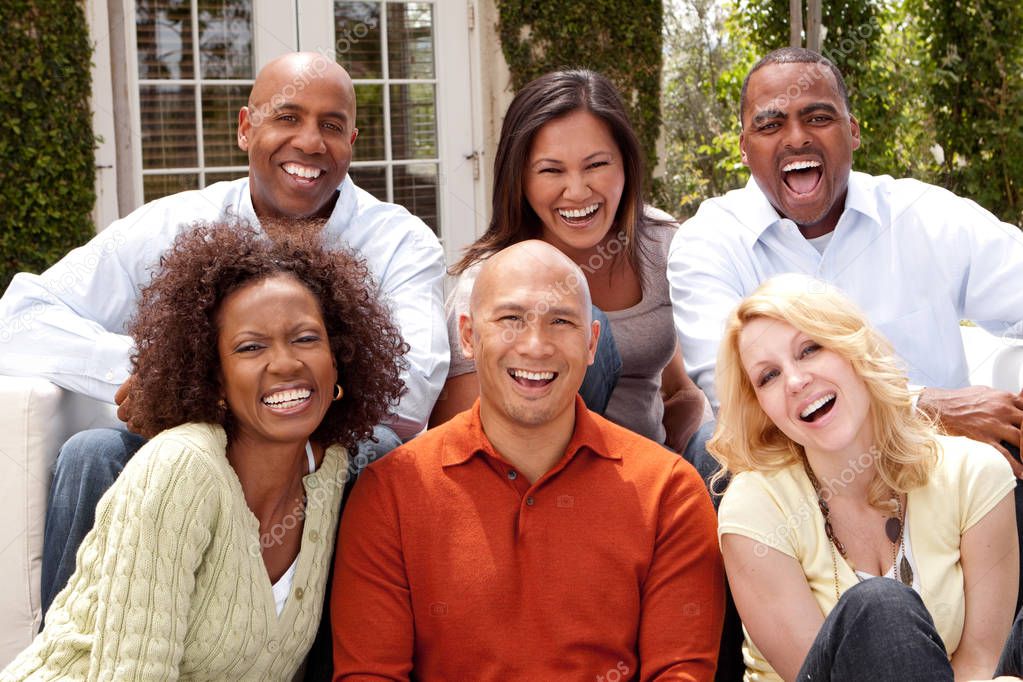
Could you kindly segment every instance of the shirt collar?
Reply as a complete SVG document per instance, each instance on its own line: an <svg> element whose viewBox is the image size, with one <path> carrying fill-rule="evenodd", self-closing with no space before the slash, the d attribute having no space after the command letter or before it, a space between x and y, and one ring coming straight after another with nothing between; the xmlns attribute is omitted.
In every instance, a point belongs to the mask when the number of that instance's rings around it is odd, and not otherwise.
<svg viewBox="0 0 1023 682"><path fill-rule="evenodd" d="M487 455L499 460L503 460L490 442L483 430L480 418L480 402L478 398L470 410L459 415L455 418L460 424L452 424L453 432L443 441L442 467L461 465L479 454ZM575 429L565 451L565 457L571 457L584 449L602 458L620 461L621 455L612 451L605 435L594 417L586 407L581 397L575 396Z"/></svg>
<svg viewBox="0 0 1023 682"><path fill-rule="evenodd" d="M750 229L758 240L765 231L780 222L782 218L751 175L744 191L750 195L747 201L739 202L734 213L739 220ZM851 210L860 213L877 224L881 224L876 198L868 185L871 176L862 173L851 171L849 176L844 210L842 215Z"/></svg>

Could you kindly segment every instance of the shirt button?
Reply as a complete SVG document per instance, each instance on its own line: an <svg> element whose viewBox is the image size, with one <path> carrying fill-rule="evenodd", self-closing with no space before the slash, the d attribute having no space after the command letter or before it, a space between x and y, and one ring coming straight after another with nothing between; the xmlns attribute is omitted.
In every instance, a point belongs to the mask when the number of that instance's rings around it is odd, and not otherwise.
<svg viewBox="0 0 1023 682"><path fill-rule="evenodd" d="M508 473L508 478L514 481L517 477L517 472L511 469Z"/></svg>
<svg viewBox="0 0 1023 682"><path fill-rule="evenodd" d="M314 530L312 531L311 531L309 536L311 541L314 542L318 542L320 538L320 536L318 532Z"/></svg>
<svg viewBox="0 0 1023 682"><path fill-rule="evenodd" d="M300 600L304 597L304 592L303 588L299 588L301 587L295 589L295 591L294 595L296 599Z"/></svg>
<svg viewBox="0 0 1023 682"><path fill-rule="evenodd" d="M533 506L534 504L534 498L531 496L526 498L526 502L527 506Z"/></svg>
<svg viewBox="0 0 1023 682"><path fill-rule="evenodd" d="M270 640L267 645L267 648L270 653L276 653L279 649L279 644L277 640Z"/></svg>

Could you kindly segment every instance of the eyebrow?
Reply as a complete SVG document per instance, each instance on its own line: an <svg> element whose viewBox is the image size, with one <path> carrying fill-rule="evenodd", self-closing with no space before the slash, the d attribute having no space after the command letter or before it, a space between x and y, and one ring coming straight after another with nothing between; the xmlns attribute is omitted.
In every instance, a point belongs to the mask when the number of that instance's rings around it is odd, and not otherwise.
<svg viewBox="0 0 1023 682"><path fill-rule="evenodd" d="M802 117L817 111L825 111L838 116L839 112L835 106L826 102L814 102L798 110L797 116ZM774 119L787 119L789 114L777 109L766 109L757 113L753 119L753 123L757 124Z"/></svg>
<svg viewBox="0 0 1023 682"><path fill-rule="evenodd" d="M498 303L491 311L495 314L509 312L520 313L527 312L531 310L537 311L537 317L549 316L577 318L582 316L580 311L571 307L555 305L550 305L546 306L546 312L541 315L536 304L527 306L518 303L508 302L503 303Z"/></svg>
<svg viewBox="0 0 1023 682"><path fill-rule="evenodd" d="M816 111L825 111L833 114L837 116L839 113L838 109L832 104L825 102L815 102L799 110L798 115L803 116Z"/></svg>
<svg viewBox="0 0 1023 682"><path fill-rule="evenodd" d="M600 150L589 155L583 158L584 163L598 156L603 155L614 156L613 152L609 150ZM560 164L564 163L563 160L543 157L534 161L529 165L534 166L543 162L556 163Z"/></svg>
<svg viewBox="0 0 1023 682"><path fill-rule="evenodd" d="M274 108L275 111L291 111L300 113L304 113L308 112L305 108L297 104L286 102L275 107ZM348 116L346 113L339 111L331 111L326 113L322 116L325 118L336 118L348 122Z"/></svg>

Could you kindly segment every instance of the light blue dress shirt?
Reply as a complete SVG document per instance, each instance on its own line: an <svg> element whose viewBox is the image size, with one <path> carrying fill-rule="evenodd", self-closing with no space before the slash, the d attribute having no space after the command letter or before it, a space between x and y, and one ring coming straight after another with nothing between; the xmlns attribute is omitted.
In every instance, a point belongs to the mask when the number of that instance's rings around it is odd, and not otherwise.
<svg viewBox="0 0 1023 682"><path fill-rule="evenodd" d="M704 202L696 214L679 229L669 251L668 272L675 323L689 374L716 404L714 371L725 320L738 303L772 275L789 272L804 273L835 285L852 298L893 345L914 384L950 388L968 386L968 369L959 329L960 319L970 319L994 334L1023 337L1023 231L1000 220L973 202L923 182L852 172L844 209L831 240L821 254L804 238L793 221L781 218L752 178L745 187Z"/></svg>
<svg viewBox="0 0 1023 682"><path fill-rule="evenodd" d="M258 225L251 201L247 177L152 201L112 224L85 245L74 250L41 275L18 273L0 301L0 374L43 377L64 388L109 402L129 375L132 340L125 333L130 316L135 312L138 294L150 280L161 255L178 235L194 222L239 217ZM339 189L340 195L324 229L327 243L347 247L365 260L410 350L406 356L408 368L402 375L407 388L388 425L405 440L422 430L446 377L449 355L443 305L444 255L436 235L419 219L400 206L378 201L346 177Z"/></svg>

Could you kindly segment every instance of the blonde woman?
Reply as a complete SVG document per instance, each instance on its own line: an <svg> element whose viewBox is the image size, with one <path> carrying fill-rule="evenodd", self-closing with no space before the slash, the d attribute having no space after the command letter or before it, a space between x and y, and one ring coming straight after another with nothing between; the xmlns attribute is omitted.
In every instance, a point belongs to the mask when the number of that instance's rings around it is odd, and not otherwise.
<svg viewBox="0 0 1023 682"><path fill-rule="evenodd" d="M718 358L719 421L708 448L732 479L719 510L719 535L729 581L745 628L746 680L940 680L988 678L994 670L1012 621L1019 570L1013 496L1015 482L1008 463L991 447L965 439L941 436L912 405L910 390L890 347L853 304L831 286L801 275L784 275L767 281L730 315Z"/></svg>

